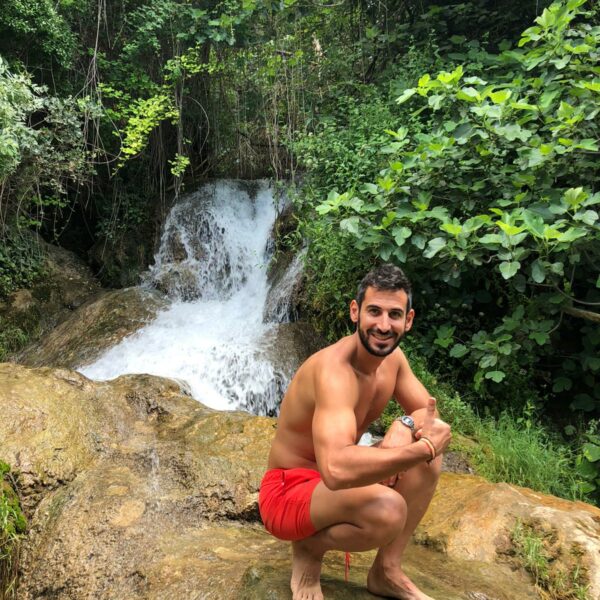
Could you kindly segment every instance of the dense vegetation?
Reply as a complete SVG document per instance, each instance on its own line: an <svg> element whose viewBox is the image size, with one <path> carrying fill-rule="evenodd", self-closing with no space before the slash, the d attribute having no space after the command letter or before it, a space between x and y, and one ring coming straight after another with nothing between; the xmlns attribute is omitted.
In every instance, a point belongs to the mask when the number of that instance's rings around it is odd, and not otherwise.
<svg viewBox="0 0 600 600"><path fill-rule="evenodd" d="M186 0L94 0L4 0L0 26L0 297L30 283L44 268L32 230L87 257L107 285L131 284L151 255L156 226L166 207L182 190L209 176L271 177L301 181L294 194L299 228L285 242L294 247L308 239L306 313L331 340L348 331L347 302L359 277L376 260L400 263L414 280L418 326L408 342L415 355L425 358L428 369L460 390L462 401L447 400L445 408L463 431L484 441L504 459L478 461L493 479L502 477L571 497L600 498L600 374L598 309L600 303L599 176L600 12L593 2L427 1L376 3L348 0L333 5L299 0L222 0L199 4ZM562 465L557 480L536 466L544 463Z"/></svg>

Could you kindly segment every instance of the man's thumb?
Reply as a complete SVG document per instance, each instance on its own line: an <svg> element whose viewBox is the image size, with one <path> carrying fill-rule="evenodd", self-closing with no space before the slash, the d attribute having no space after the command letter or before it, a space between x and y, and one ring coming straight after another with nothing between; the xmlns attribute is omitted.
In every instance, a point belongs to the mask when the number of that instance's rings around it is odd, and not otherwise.
<svg viewBox="0 0 600 600"><path fill-rule="evenodd" d="M431 397L430 396L427 406L427 411L426 416L428 420L432 420L435 419L436 406L437 402L435 398Z"/></svg>

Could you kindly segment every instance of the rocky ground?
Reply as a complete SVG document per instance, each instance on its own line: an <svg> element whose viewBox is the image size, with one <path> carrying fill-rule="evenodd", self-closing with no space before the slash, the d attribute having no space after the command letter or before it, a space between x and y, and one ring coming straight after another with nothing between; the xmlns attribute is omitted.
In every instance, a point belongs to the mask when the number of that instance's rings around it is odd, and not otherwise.
<svg viewBox="0 0 600 600"><path fill-rule="evenodd" d="M94 383L74 371L0 364L0 433L2 458L14 466L30 529L21 560L19 599L219 599L289 599L288 579L290 566L288 545L273 539L261 529L256 508L257 490L276 423L273 419L232 412L222 413L208 409L184 393L175 381L149 376L125 376L111 382ZM407 571L431 595L439 600L516 600L539 597L530 577L514 564L510 533L518 520L531 521L551 532L564 558L576 551L582 569L589 574L591 599L600 593L600 509L561 500L512 486L490 484L478 477L444 473L430 510L418 531L407 560ZM341 553L330 553L325 561L324 586L326 599L371 598L364 588L371 553L353 554L349 583L344 582L344 562Z"/></svg>

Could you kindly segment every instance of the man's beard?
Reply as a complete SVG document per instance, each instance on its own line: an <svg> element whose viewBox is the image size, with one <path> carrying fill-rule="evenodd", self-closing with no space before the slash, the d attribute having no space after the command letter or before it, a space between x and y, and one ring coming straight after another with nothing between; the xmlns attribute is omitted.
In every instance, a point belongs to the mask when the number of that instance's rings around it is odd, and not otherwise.
<svg viewBox="0 0 600 600"><path fill-rule="evenodd" d="M374 348L369 342L369 331L378 331L375 329L367 330L367 332L363 332L360 325L360 318L357 324L357 326L359 337L366 351L372 355L382 358L387 356L395 350L402 337L402 334L395 335L395 342L389 346L391 347L381 350ZM391 334L390 339L394 339L394 334Z"/></svg>

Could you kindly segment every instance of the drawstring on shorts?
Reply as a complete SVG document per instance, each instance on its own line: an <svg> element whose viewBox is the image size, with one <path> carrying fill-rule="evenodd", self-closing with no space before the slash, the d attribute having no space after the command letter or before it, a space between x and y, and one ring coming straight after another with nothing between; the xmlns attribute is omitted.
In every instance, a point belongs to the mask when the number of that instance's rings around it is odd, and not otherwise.
<svg viewBox="0 0 600 600"><path fill-rule="evenodd" d="M345 582L349 582L348 581L350 566L350 553L346 551L345 556Z"/></svg>

